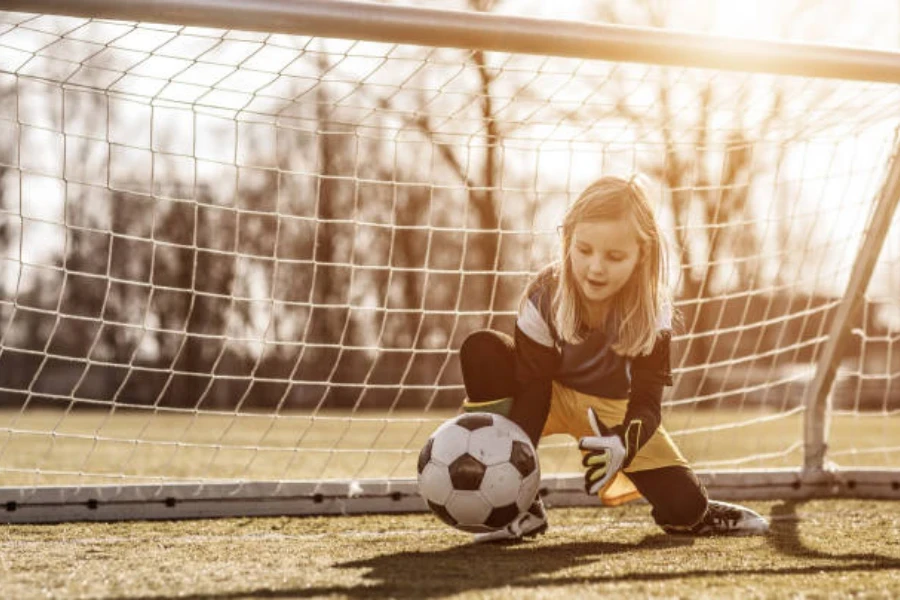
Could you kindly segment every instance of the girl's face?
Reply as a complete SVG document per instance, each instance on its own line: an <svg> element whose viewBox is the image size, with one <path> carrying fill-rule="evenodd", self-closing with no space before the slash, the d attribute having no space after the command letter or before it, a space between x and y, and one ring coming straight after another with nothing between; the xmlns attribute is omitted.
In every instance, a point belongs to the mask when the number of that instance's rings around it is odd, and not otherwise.
<svg viewBox="0 0 900 600"><path fill-rule="evenodd" d="M590 308L600 308L619 291L623 288L631 276L640 258L640 245L632 224L627 218L609 220L581 222L574 227L570 251L570 265L577 286Z"/></svg>

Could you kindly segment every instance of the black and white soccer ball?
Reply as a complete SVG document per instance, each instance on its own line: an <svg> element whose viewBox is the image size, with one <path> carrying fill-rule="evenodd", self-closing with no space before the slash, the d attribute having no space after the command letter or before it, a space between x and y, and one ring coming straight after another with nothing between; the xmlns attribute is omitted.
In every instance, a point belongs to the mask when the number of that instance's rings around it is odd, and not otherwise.
<svg viewBox="0 0 900 600"><path fill-rule="evenodd" d="M540 480L540 470L536 450L523 430L508 418L493 413L465 413L444 423L433 433L421 450L418 461L418 482L419 492L435 515L448 524L466 532L477 533L489 532L505 527L521 512L528 509L537 496Z"/></svg>

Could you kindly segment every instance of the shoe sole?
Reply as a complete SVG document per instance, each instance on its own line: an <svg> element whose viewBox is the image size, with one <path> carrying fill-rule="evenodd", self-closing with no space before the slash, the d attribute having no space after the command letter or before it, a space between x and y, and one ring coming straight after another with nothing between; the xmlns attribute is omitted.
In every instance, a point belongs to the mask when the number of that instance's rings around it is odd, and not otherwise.
<svg viewBox="0 0 900 600"><path fill-rule="evenodd" d="M488 539L473 541L472 544L485 545L512 545L535 538L545 533L548 529L549 524L545 522L533 530L514 538L504 538Z"/></svg>
<svg viewBox="0 0 900 600"><path fill-rule="evenodd" d="M664 530L667 535L686 537L741 537L764 536L768 534L769 530L768 524L764 527L744 528L720 531L716 530L710 531L698 532L671 530Z"/></svg>

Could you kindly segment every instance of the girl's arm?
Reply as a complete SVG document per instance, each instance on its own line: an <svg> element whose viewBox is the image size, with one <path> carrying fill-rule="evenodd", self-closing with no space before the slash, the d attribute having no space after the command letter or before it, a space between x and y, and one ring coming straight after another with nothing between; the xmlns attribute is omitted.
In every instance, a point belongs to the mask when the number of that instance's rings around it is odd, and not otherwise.
<svg viewBox="0 0 900 600"><path fill-rule="evenodd" d="M661 424L661 404L663 388L673 384L670 362L671 331L664 330L659 333L655 346L650 354L632 359L631 366L631 386L628 405L625 418L618 432L625 442L629 455L626 459L626 467L639 448L645 444Z"/></svg>
<svg viewBox="0 0 900 600"><path fill-rule="evenodd" d="M549 412L552 389L552 379L558 368L560 361L559 351L553 346L546 346L533 339L517 325L515 331L516 365L516 382L514 399L510 414L510 418L522 427L536 446L540 437Z"/></svg>

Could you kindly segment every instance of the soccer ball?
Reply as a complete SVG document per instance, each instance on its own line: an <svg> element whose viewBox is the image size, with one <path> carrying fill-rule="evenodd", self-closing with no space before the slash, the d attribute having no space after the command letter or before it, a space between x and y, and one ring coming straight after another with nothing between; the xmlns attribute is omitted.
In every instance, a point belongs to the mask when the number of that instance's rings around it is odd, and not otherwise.
<svg viewBox="0 0 900 600"><path fill-rule="evenodd" d="M421 451L418 460L418 482L419 492L435 515L448 524L466 532L477 533L494 531L508 525L519 513L528 509L536 497L540 481L539 463L535 449L525 432L512 421L500 415L489 413L465 413L444 423L432 434Z"/></svg>

